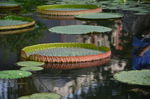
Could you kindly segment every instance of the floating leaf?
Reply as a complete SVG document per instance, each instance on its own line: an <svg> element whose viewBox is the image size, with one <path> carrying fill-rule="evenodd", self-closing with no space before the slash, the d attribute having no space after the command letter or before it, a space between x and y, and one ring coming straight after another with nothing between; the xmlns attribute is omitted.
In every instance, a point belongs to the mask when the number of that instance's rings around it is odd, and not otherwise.
<svg viewBox="0 0 150 99"><path fill-rule="evenodd" d="M8 2L4 2L0 3L0 8L3 7L8 7L15 6L13 7L18 6L20 5L18 4Z"/></svg>
<svg viewBox="0 0 150 99"><path fill-rule="evenodd" d="M62 5L46 5L38 6L37 8L37 12L44 14L53 15L76 15L84 13L90 13L97 12L101 12L102 10L101 8L97 8L99 7L95 5L85 5L81 4L83 5L79 4L72 4L68 5L64 4L66 5L60 4Z"/></svg>
<svg viewBox="0 0 150 99"><path fill-rule="evenodd" d="M35 94L30 95L28 96L24 96L17 99L60 99L62 97L58 94L54 93L37 93Z"/></svg>
<svg viewBox="0 0 150 99"><path fill-rule="evenodd" d="M89 13L87 14L82 14L75 16L75 18L80 19L95 19L93 20L100 19L113 19L120 18L123 16L121 14L115 13Z"/></svg>
<svg viewBox="0 0 150 99"><path fill-rule="evenodd" d="M16 63L18 64L16 65L20 66L24 66L31 67L36 66L40 66L46 64L43 62L31 61L21 61Z"/></svg>
<svg viewBox="0 0 150 99"><path fill-rule="evenodd" d="M115 79L121 82L131 84L141 85L145 85L150 86L150 70L131 70L129 71L123 71L115 74L114 77Z"/></svg>
<svg viewBox="0 0 150 99"><path fill-rule="evenodd" d="M39 71L44 69L41 67L23 67L19 70L30 71Z"/></svg>
<svg viewBox="0 0 150 99"><path fill-rule="evenodd" d="M4 26L15 25L25 24L29 22L27 22L18 20L0 20L0 26Z"/></svg>
<svg viewBox="0 0 150 99"><path fill-rule="evenodd" d="M104 53L103 51L89 49L81 48L63 48L59 47L61 48L51 48L37 51L31 52L33 53L28 53L28 55L32 55L36 54L46 56L77 56L92 55Z"/></svg>
<svg viewBox="0 0 150 99"><path fill-rule="evenodd" d="M48 43L44 44L40 44L29 46L26 47L21 50L21 57L25 59L37 61L50 62L73 62L90 61L100 59L106 58L110 56L111 54L111 52L109 48L102 46L103 47L98 47L93 44L77 43ZM71 48L73 50L77 50L79 51L75 51L76 53L71 52L70 50L70 53L71 55L65 56L67 55L63 56L56 56L58 55L55 51L57 50L58 53L58 50L60 54L64 53L69 54L66 52L69 52L69 51L66 51L67 47L69 49ZM56 55L54 57L53 53L49 53L48 49L52 49L51 52L53 52L54 51ZM63 48L65 52L60 51L61 48ZM78 50L81 48L83 53L82 53ZM38 53L43 53L41 55ZM87 56L87 53L86 52L89 52ZM77 55L79 55L80 53L80 56L76 56ZM84 52L83 52L84 51L82 50L87 51L85 52ZM92 54L89 54L89 53L93 53ZM93 52L93 50L94 51L94 55ZM44 51L45 54L43 54ZM74 57L73 54L75 55ZM51 56L46 56L49 55ZM65 47L66 49L64 49ZM55 49L56 47L56 50ZM74 48L76 49L73 49ZM84 56L83 54L84 53ZM97 53L99 54L96 54Z"/></svg>
<svg viewBox="0 0 150 99"><path fill-rule="evenodd" d="M16 70L3 70L5 71L0 71L0 79L15 79L27 77L32 75L32 73L26 71Z"/></svg>
<svg viewBox="0 0 150 99"><path fill-rule="evenodd" d="M112 31L112 29L107 27L102 26L98 26L86 25L69 25L65 26L56 26L49 29L49 31L62 34L86 34L92 32L108 32Z"/></svg>
<svg viewBox="0 0 150 99"><path fill-rule="evenodd" d="M36 23L35 22L33 19L26 17L17 16L9 15L11 16L7 16L1 19L0 20L0 30L4 30L13 29L23 28L27 27L32 26Z"/></svg>

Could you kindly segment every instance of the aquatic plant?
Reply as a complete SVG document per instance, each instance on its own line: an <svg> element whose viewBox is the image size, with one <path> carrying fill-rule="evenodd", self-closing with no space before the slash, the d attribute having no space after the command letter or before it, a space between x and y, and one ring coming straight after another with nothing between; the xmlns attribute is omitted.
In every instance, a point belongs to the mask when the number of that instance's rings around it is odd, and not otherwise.
<svg viewBox="0 0 150 99"><path fill-rule="evenodd" d="M99 20L102 19L100 20L107 19L118 19L124 16L118 13L106 13L100 12L102 13L92 13L84 14L76 15L75 18L80 19L86 19L95 20Z"/></svg>
<svg viewBox="0 0 150 99"><path fill-rule="evenodd" d="M36 66L40 66L46 64L43 62L31 61L18 61L20 62L15 63L19 66L32 67Z"/></svg>
<svg viewBox="0 0 150 99"><path fill-rule="evenodd" d="M20 68L20 70L27 71L39 71L44 69L41 67L37 67L31 66L29 67L24 67Z"/></svg>
<svg viewBox="0 0 150 99"><path fill-rule="evenodd" d="M21 50L21 57L24 59L32 60L36 61L51 62L74 62L89 61L101 59L108 57L111 55L111 52L109 48L105 47L96 47L96 46L92 44L76 43L49 43L45 44L40 44L29 46L26 47ZM99 54L90 54L86 55L74 56L45 56L45 54L43 55L38 54L40 53L35 54L31 54L37 51L47 50L51 49L55 49L56 48L80 48L93 50L98 51L103 51L103 53L100 52ZM59 51L63 53L65 52ZM50 54L48 53L47 53L48 55ZM53 55L52 52L51 54Z"/></svg>
<svg viewBox="0 0 150 99"><path fill-rule="evenodd" d="M95 5L76 5L70 4L72 5L46 5L38 6L37 8L37 12L42 14L53 15L76 15L85 13L89 13L100 12L103 10Z"/></svg>
<svg viewBox="0 0 150 99"><path fill-rule="evenodd" d="M114 79L115 79L121 82L131 84L137 85L141 85L150 86L150 70L132 70L128 71L124 71L117 73L114 75Z"/></svg>
<svg viewBox="0 0 150 99"><path fill-rule="evenodd" d="M53 93L37 93L27 96L23 96L17 99L61 99L61 96L59 94Z"/></svg>
<svg viewBox="0 0 150 99"><path fill-rule="evenodd" d="M68 25L66 26L56 26L49 29L49 31L56 33L65 34L85 34L95 32L100 32L98 33L104 32L108 32L112 31L112 29L107 27L101 26L86 25Z"/></svg>
<svg viewBox="0 0 150 99"><path fill-rule="evenodd" d="M0 24L0 30L4 30L13 29L23 28L27 27L32 26L36 23L35 22L33 19L20 16L16 16L10 15L11 16L7 16L1 19L0 18L0 22L1 26Z"/></svg>
<svg viewBox="0 0 150 99"><path fill-rule="evenodd" d="M33 74L30 72L18 70L3 70L5 71L0 71L0 79L15 79L27 77L31 76Z"/></svg>

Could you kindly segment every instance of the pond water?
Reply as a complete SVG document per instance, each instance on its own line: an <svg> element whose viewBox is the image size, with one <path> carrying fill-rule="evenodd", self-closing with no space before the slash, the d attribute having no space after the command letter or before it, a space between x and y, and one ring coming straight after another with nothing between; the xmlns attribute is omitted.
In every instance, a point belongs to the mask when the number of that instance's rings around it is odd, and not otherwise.
<svg viewBox="0 0 150 99"><path fill-rule="evenodd" d="M38 24L35 27L35 29L28 32L6 35L0 35L0 70L20 69L16 66L16 62L20 61L20 51L23 47L36 44L43 43L66 42L73 42L92 43L98 46L102 46L104 45L111 48L112 54L110 61L106 61L102 64L98 65L91 62L85 65L90 66L86 68L70 69L65 70L63 67L68 66L75 65L73 64L51 64L41 71L33 72L33 74L30 78L15 80L0 80L0 99L16 99L21 96L28 95L39 92L55 92L62 95L62 99L145 99L149 97L144 90L136 93L132 91L140 86L133 86L126 84L121 83L113 79L113 74L120 71L125 70L129 70L131 67L131 41L129 31L135 16L132 16L128 14L124 15L127 16L120 20L108 21L84 21L72 19L48 19L40 17L37 13L31 13L33 14L28 14L24 15L34 18ZM49 32L48 29L55 26L74 25L77 24L84 24L97 25L101 25L113 28L113 31L108 33L104 33L89 35L91 34L77 35L69 35L57 34ZM63 69L56 68L52 68L52 65L57 66L61 65L62 67ZM76 64L79 65L81 64Z"/></svg>

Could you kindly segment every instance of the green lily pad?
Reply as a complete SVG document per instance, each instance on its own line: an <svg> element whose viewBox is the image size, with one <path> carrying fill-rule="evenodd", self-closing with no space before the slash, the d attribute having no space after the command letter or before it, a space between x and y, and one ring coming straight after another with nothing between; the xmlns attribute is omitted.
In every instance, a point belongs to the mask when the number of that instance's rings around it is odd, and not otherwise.
<svg viewBox="0 0 150 99"><path fill-rule="evenodd" d="M30 95L28 96L24 96L17 99L61 99L61 96L59 94L53 93L37 93L35 94Z"/></svg>
<svg viewBox="0 0 150 99"><path fill-rule="evenodd" d="M20 66L24 66L31 67L36 66L40 66L46 64L43 62L31 61L21 61L16 63L18 64L16 65Z"/></svg>
<svg viewBox="0 0 150 99"><path fill-rule="evenodd" d="M39 71L44 69L41 67L23 67L19 70L28 71Z"/></svg>
<svg viewBox="0 0 150 99"><path fill-rule="evenodd" d="M5 7L14 6L20 6L18 4L6 2L2 2L4 3L0 3L0 7L7 6Z"/></svg>
<svg viewBox="0 0 150 99"><path fill-rule="evenodd" d="M30 72L18 70L3 70L5 71L0 71L0 79L15 79L27 77L32 75L32 73Z"/></svg>
<svg viewBox="0 0 150 99"><path fill-rule="evenodd" d="M81 48L50 48L48 49L40 50L29 53L28 54L28 55L32 55L36 54L44 56L79 56L90 55L94 55L104 53L103 51L89 49Z"/></svg>
<svg viewBox="0 0 150 99"><path fill-rule="evenodd" d="M102 26L98 26L86 25L70 25L66 26L56 26L49 29L49 31L62 34L86 34L92 32L108 32L112 31L112 29L107 27Z"/></svg>
<svg viewBox="0 0 150 99"><path fill-rule="evenodd" d="M93 20L102 19L113 19L120 18L123 16L121 14L115 13L89 13L87 14L82 14L75 16L75 18L80 19L95 19Z"/></svg>
<svg viewBox="0 0 150 99"><path fill-rule="evenodd" d="M130 84L141 85L150 86L150 70L132 70L128 71L123 71L115 74L114 77L115 79L121 82Z"/></svg>
<svg viewBox="0 0 150 99"><path fill-rule="evenodd" d="M0 26L4 26L15 25L25 24L29 22L27 22L19 20L0 20Z"/></svg>

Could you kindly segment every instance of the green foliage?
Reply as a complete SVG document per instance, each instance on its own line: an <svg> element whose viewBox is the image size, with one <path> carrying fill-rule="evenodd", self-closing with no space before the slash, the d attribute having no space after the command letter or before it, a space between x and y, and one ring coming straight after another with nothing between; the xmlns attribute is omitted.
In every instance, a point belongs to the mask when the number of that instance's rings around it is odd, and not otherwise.
<svg viewBox="0 0 150 99"><path fill-rule="evenodd" d="M61 96L59 94L53 93L37 93L35 94L30 95L28 96L24 96L17 99L61 99Z"/></svg>
<svg viewBox="0 0 150 99"><path fill-rule="evenodd" d="M150 86L150 70L131 70L129 71L123 71L115 74L114 77L115 79L121 82L131 84L141 85L145 85Z"/></svg>
<svg viewBox="0 0 150 99"><path fill-rule="evenodd" d="M47 0L13 0L16 2L20 3L23 7L25 10L25 11L30 12L34 11L37 6L40 5L46 4Z"/></svg>
<svg viewBox="0 0 150 99"><path fill-rule="evenodd" d="M46 63L42 62L30 61L22 61L15 63L19 66L31 67L44 65Z"/></svg>
<svg viewBox="0 0 150 99"><path fill-rule="evenodd" d="M19 16L11 15L4 17L4 19L9 20L16 20L27 21L32 22L34 20L32 18Z"/></svg>
<svg viewBox="0 0 150 99"><path fill-rule="evenodd" d="M32 75L32 73L26 71L16 70L3 70L5 71L0 71L0 79L16 79L21 78L28 77Z"/></svg>
<svg viewBox="0 0 150 99"><path fill-rule="evenodd" d="M49 31L62 34L85 34L95 32L97 32L102 33L100 32L104 33L102 32L108 32L112 31L112 29L107 27L101 26L86 25L69 25L65 26L56 26L49 29Z"/></svg>

